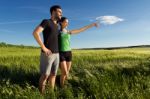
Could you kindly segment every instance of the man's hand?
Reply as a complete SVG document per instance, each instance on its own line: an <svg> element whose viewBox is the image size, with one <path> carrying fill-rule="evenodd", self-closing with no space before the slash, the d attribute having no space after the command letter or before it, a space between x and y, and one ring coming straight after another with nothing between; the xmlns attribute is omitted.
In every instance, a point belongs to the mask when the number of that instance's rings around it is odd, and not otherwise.
<svg viewBox="0 0 150 99"><path fill-rule="evenodd" d="M47 56L51 55L52 54L51 50L48 49L44 46L42 49L46 55Z"/></svg>

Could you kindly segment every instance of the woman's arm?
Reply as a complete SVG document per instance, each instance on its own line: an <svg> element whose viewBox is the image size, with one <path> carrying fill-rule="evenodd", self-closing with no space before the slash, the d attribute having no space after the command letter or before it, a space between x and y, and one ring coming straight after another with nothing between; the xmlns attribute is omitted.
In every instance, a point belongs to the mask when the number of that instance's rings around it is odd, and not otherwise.
<svg viewBox="0 0 150 99"><path fill-rule="evenodd" d="M76 34L84 31L94 26L97 27L98 27L98 24L96 23L92 23L92 24L82 27L82 28L69 31L70 34Z"/></svg>

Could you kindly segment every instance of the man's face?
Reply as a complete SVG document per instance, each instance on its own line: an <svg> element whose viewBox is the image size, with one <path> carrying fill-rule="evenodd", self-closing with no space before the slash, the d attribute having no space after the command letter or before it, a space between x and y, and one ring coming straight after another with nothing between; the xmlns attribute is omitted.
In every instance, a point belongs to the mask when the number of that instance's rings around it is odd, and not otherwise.
<svg viewBox="0 0 150 99"><path fill-rule="evenodd" d="M60 9L56 9L56 11L54 11L54 15L55 19L60 20L62 16L62 10Z"/></svg>

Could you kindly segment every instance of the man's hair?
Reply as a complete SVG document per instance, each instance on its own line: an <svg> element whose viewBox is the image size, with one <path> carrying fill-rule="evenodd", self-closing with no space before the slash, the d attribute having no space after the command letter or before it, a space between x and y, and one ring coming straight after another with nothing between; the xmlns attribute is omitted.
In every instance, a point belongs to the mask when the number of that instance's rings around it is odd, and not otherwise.
<svg viewBox="0 0 150 99"><path fill-rule="evenodd" d="M58 5L55 5L51 7L50 10L51 16L52 14L53 13L51 12L56 11L56 9L60 9L62 8Z"/></svg>
<svg viewBox="0 0 150 99"><path fill-rule="evenodd" d="M67 18L66 17L62 17L60 20L60 22L62 22L66 20Z"/></svg>

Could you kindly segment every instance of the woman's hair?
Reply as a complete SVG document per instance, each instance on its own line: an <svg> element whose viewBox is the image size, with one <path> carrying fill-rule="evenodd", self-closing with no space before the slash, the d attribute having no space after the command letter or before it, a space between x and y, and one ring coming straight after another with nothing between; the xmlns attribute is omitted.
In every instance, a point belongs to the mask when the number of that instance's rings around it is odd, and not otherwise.
<svg viewBox="0 0 150 99"><path fill-rule="evenodd" d="M60 26L61 26L60 30L62 30L62 26L61 23L65 21L67 18L65 17L61 17L60 21L59 22Z"/></svg>
<svg viewBox="0 0 150 99"><path fill-rule="evenodd" d="M60 19L60 23L61 23L68 18L65 17L63 17Z"/></svg>

